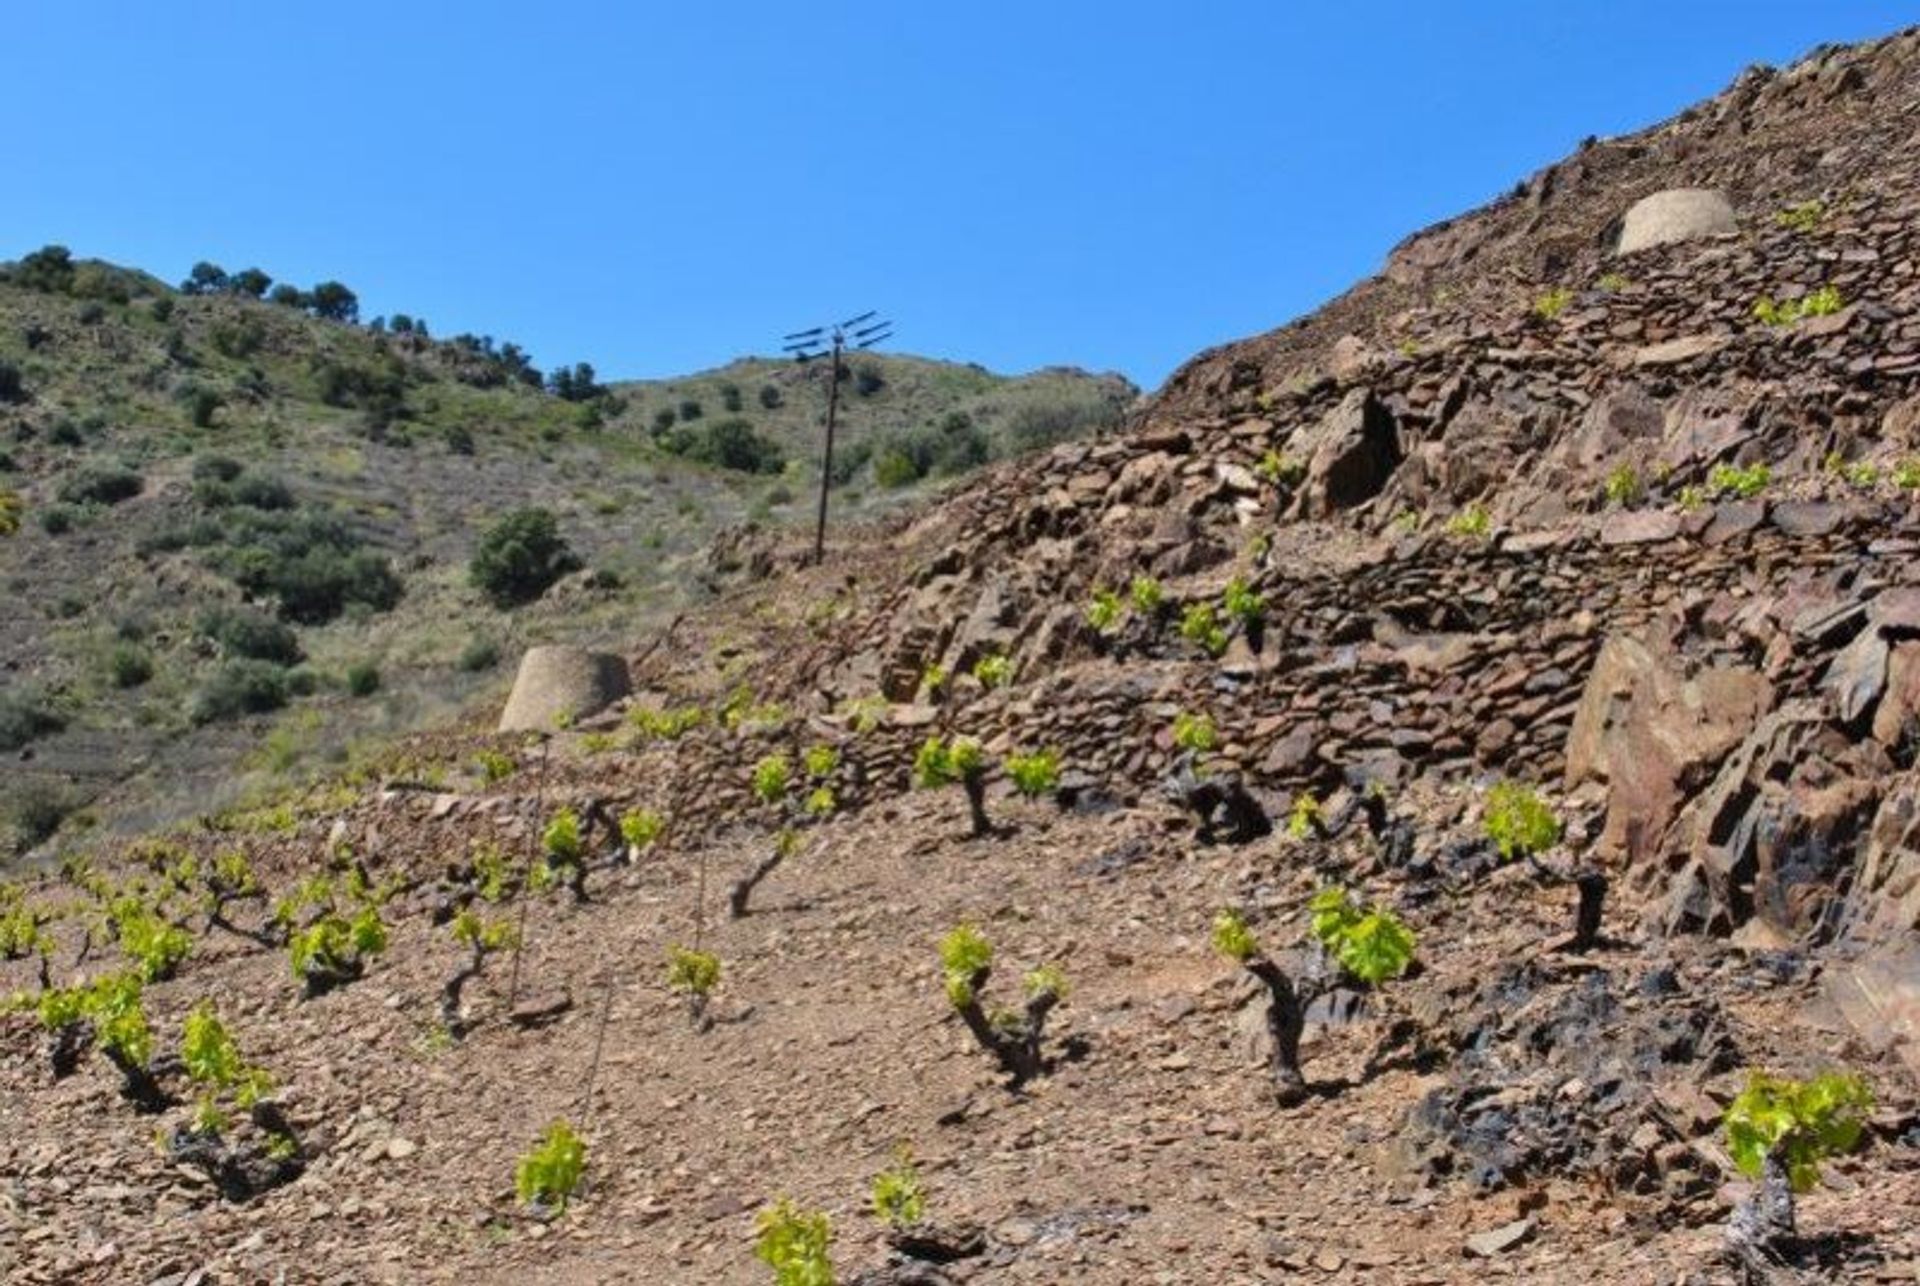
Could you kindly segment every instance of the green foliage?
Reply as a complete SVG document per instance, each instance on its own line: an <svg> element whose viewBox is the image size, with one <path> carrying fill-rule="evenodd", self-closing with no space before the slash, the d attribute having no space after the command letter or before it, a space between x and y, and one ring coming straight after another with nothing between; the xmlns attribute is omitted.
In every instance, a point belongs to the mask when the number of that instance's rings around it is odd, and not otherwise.
<svg viewBox="0 0 1920 1286"><path fill-rule="evenodd" d="M644 738L672 741L706 722L706 712L696 705L677 709L634 707L628 712L627 720Z"/></svg>
<svg viewBox="0 0 1920 1286"><path fill-rule="evenodd" d="M34 954L46 955L52 948L52 940L42 931L43 915L26 903L16 887L10 884L0 884L0 959L18 959Z"/></svg>
<svg viewBox="0 0 1920 1286"><path fill-rule="evenodd" d="M1816 198L1783 208L1775 213L1774 221L1777 226L1803 234L1812 233L1818 226L1826 213L1824 202Z"/></svg>
<svg viewBox="0 0 1920 1286"><path fill-rule="evenodd" d="M776 752L761 759L755 766L751 777L752 792L762 803L776 804L786 796L792 782L792 762L785 753Z"/></svg>
<svg viewBox="0 0 1920 1286"><path fill-rule="evenodd" d="M1013 673L1012 661L1003 653L992 653L980 658L973 667L972 674L987 690L1004 686L1011 681Z"/></svg>
<svg viewBox="0 0 1920 1286"><path fill-rule="evenodd" d="M974 1001L975 977L991 966L994 951L986 938L970 925L962 923L940 939L939 948L947 997L955 1008L963 1008Z"/></svg>
<svg viewBox="0 0 1920 1286"><path fill-rule="evenodd" d="M668 986L696 998L706 998L717 986L722 976L722 966L718 956L705 951L674 945L668 951Z"/></svg>
<svg viewBox="0 0 1920 1286"><path fill-rule="evenodd" d="M1297 841L1311 839L1323 822L1323 808L1310 792L1302 791L1292 800L1286 829L1288 836Z"/></svg>
<svg viewBox="0 0 1920 1286"><path fill-rule="evenodd" d="M1265 619L1266 607L1263 597L1252 590L1242 578L1236 577L1230 580L1224 591L1222 603L1225 614L1230 618L1240 623L1243 629L1253 629Z"/></svg>
<svg viewBox="0 0 1920 1286"><path fill-rule="evenodd" d="M619 826L623 840L630 847L637 850L647 849L656 844L665 832L665 819L658 811L640 808L625 812L620 819Z"/></svg>
<svg viewBox="0 0 1920 1286"><path fill-rule="evenodd" d="M1362 911L1343 888L1331 887L1320 891L1309 903L1312 933L1347 972L1366 984L1375 984L1403 973L1412 964L1416 942L1413 934L1391 911L1377 905Z"/></svg>
<svg viewBox="0 0 1920 1286"><path fill-rule="evenodd" d="M1269 449L1255 467L1256 474L1277 487L1293 487L1305 478L1306 466L1302 461L1277 450Z"/></svg>
<svg viewBox="0 0 1920 1286"><path fill-rule="evenodd" d="M493 668L499 661L499 650L497 645L490 640L484 639L474 639L466 644L456 662L456 666L460 671L468 673L478 673Z"/></svg>
<svg viewBox="0 0 1920 1286"><path fill-rule="evenodd" d="M1085 613L1085 618L1090 627L1102 634L1110 633L1119 622L1122 611L1121 598L1115 590L1098 586L1093 592L1092 599Z"/></svg>
<svg viewBox="0 0 1920 1286"><path fill-rule="evenodd" d="M1150 617L1158 613L1164 602L1164 591L1159 581L1151 576L1140 575L1133 578L1129 586L1129 599L1134 610L1141 615Z"/></svg>
<svg viewBox="0 0 1920 1286"><path fill-rule="evenodd" d="M218 1105L219 1095L231 1093L238 1108L248 1110L272 1089L272 1077L262 1069L247 1065L210 1000L203 999L194 1006L184 1021L181 1048L181 1060L189 1078L201 1086L202 1094L194 1119L198 1129L223 1129L226 1120Z"/></svg>
<svg viewBox="0 0 1920 1286"><path fill-rule="evenodd" d="M479 770L484 784L490 786L495 785L511 776L517 770L517 764L512 757L502 752L484 748L476 757L475 765Z"/></svg>
<svg viewBox="0 0 1920 1286"><path fill-rule="evenodd" d="M1690 484L1681 488L1677 496L1677 503L1682 512L1695 512L1704 505L1706 498L1705 488Z"/></svg>
<svg viewBox="0 0 1920 1286"><path fill-rule="evenodd" d="M1909 457L1901 460L1894 466L1889 475L1889 480L1897 487L1907 490L1920 489L1920 458Z"/></svg>
<svg viewBox="0 0 1920 1286"><path fill-rule="evenodd" d="M1474 501L1458 511L1447 520L1446 529L1450 535L1472 539L1484 539L1491 533L1491 515L1484 505Z"/></svg>
<svg viewBox="0 0 1920 1286"><path fill-rule="evenodd" d="M1718 496L1733 496L1742 500L1750 499L1766 490L1771 482L1771 469L1764 463L1757 463L1744 467L1724 464L1714 466L1708 475L1707 486Z"/></svg>
<svg viewBox="0 0 1920 1286"><path fill-rule="evenodd" d="M483 953L509 949L519 944L520 936L517 924L511 919L503 917L486 918L469 907L461 910L455 917L450 927L450 934L456 943Z"/></svg>
<svg viewBox="0 0 1920 1286"><path fill-rule="evenodd" d="M58 490L58 498L67 504L82 505L93 504L111 506L140 495L143 485L140 475L130 470L114 466L91 466L80 470L62 482Z"/></svg>
<svg viewBox="0 0 1920 1286"><path fill-rule="evenodd" d="M1071 991L1063 971L1057 965L1044 964L1028 972L1023 979L1023 987L1029 997L1050 995L1061 1001L1066 1000Z"/></svg>
<svg viewBox="0 0 1920 1286"><path fill-rule="evenodd" d="M849 718L856 733L863 734L874 732L887 711L890 704L883 695L876 694L849 699L842 709Z"/></svg>
<svg viewBox="0 0 1920 1286"><path fill-rule="evenodd" d="M578 1190L586 1161L586 1143L563 1118L551 1124L540 1143L520 1159L516 1169L516 1191L522 1203L537 1204L562 1211Z"/></svg>
<svg viewBox="0 0 1920 1286"><path fill-rule="evenodd" d="M475 852L471 862L476 893L488 903L497 903L505 899L513 872L507 856L497 844L482 844Z"/></svg>
<svg viewBox="0 0 1920 1286"><path fill-rule="evenodd" d="M124 1064L143 1069L151 1062L152 1034L142 1003L143 982L136 972L107 975L97 980L87 989L83 1004L84 1015L93 1021L97 1039L102 1049L114 1053Z"/></svg>
<svg viewBox="0 0 1920 1286"><path fill-rule="evenodd" d="M350 695L362 698L372 695L381 688L381 677L378 668L370 662L363 661L350 664L345 675L345 685Z"/></svg>
<svg viewBox="0 0 1920 1286"><path fill-rule="evenodd" d="M837 797L831 787L823 784L809 791L803 803L803 809L809 816L822 817L832 814L838 806Z"/></svg>
<svg viewBox="0 0 1920 1286"><path fill-rule="evenodd" d="M287 666L298 664L304 657L296 633L284 623L245 608L215 607L202 613L195 624L198 632L219 644L227 655Z"/></svg>
<svg viewBox="0 0 1920 1286"><path fill-rule="evenodd" d="M365 959L385 951L388 939L387 931L376 907L369 905L362 908L350 919L331 909L304 929L294 932L289 941L290 960L295 978L309 981L319 976L343 977L357 974Z"/></svg>
<svg viewBox="0 0 1920 1286"><path fill-rule="evenodd" d="M193 943L192 935L182 928L167 921L138 894L129 892L114 899L107 910L121 950L136 965L139 976L145 981L157 981L171 976L178 965L191 951Z"/></svg>
<svg viewBox="0 0 1920 1286"><path fill-rule="evenodd" d="M871 1207L876 1217L893 1228L906 1228L920 1223L925 1215L925 1193L912 1159L911 1150L903 1144L897 1151L894 1165L876 1175L871 1183Z"/></svg>
<svg viewBox="0 0 1920 1286"><path fill-rule="evenodd" d="M1180 636L1199 647L1210 656L1218 656L1224 652L1228 643L1227 633L1219 623L1213 604L1206 602L1197 602L1189 605L1184 611L1179 629Z"/></svg>
<svg viewBox="0 0 1920 1286"><path fill-rule="evenodd" d="M267 713L285 706L291 694L287 670L267 662L240 658L227 662L211 677L194 698L189 713L193 723L204 724L237 718L244 715Z"/></svg>
<svg viewBox="0 0 1920 1286"><path fill-rule="evenodd" d="M1173 724L1173 742L1178 749L1207 754L1217 748L1219 740L1215 725L1209 714L1181 711L1176 714Z"/></svg>
<svg viewBox="0 0 1920 1286"><path fill-rule="evenodd" d="M582 565L558 529L557 520L548 509L524 506L505 515L483 535L468 567L472 584L483 592L497 608L508 609L539 598L557 579Z"/></svg>
<svg viewBox="0 0 1920 1286"><path fill-rule="evenodd" d="M1763 296L1756 301L1751 310L1755 319L1769 326L1790 325L1805 318L1831 315L1839 312L1845 305L1838 288L1828 284L1796 299L1778 302L1768 296Z"/></svg>
<svg viewBox="0 0 1920 1286"><path fill-rule="evenodd" d="M830 745L822 743L808 747L803 753L802 764L808 777L816 780L828 777L838 768L840 756L838 750Z"/></svg>
<svg viewBox="0 0 1920 1286"><path fill-rule="evenodd" d="M1223 910L1216 915L1212 925L1211 940L1215 950L1238 963L1245 963L1260 952L1258 941L1242 917L1234 910Z"/></svg>
<svg viewBox="0 0 1920 1286"><path fill-rule="evenodd" d="M1631 284L1628 278L1617 272L1608 272L1600 276L1595 283L1596 288L1605 294L1616 294L1628 288Z"/></svg>
<svg viewBox="0 0 1920 1286"><path fill-rule="evenodd" d="M1526 857L1546 851L1560 840L1563 824L1547 803L1531 788L1517 782L1503 781L1493 786L1488 793L1484 823L1487 837L1494 842L1503 858Z"/></svg>
<svg viewBox="0 0 1920 1286"><path fill-rule="evenodd" d="M1574 298L1572 290L1562 287L1555 287L1544 292L1535 298L1532 307L1534 314L1545 320L1551 321L1557 319L1571 304Z"/></svg>
<svg viewBox="0 0 1920 1286"><path fill-rule="evenodd" d="M760 1212L756 1222L755 1256L774 1271L774 1286L835 1286L835 1274L829 1254L832 1235L829 1219L824 1212L797 1210L787 1198L782 1197L774 1206Z"/></svg>
<svg viewBox="0 0 1920 1286"><path fill-rule="evenodd" d="M562 807L544 829L541 837L542 849L551 863L558 865L577 865L585 853L577 814L571 807Z"/></svg>
<svg viewBox="0 0 1920 1286"><path fill-rule="evenodd" d="M154 671L153 659L150 653L136 644L124 642L116 645L109 654L108 663L109 678L116 688L127 689L141 686L152 678Z"/></svg>
<svg viewBox="0 0 1920 1286"><path fill-rule="evenodd" d="M1058 787L1060 775L1058 753L1049 749L1029 754L1016 754L1009 756L1005 762L1005 771L1019 791L1030 798L1047 794Z"/></svg>
<svg viewBox="0 0 1920 1286"><path fill-rule="evenodd" d="M744 418L733 417L693 427L670 428L658 438L659 445L666 450L687 459L738 472L772 475L782 473L786 463L784 451L776 441L760 433ZM699 418L686 416L684 403L680 418L687 420Z"/></svg>
<svg viewBox="0 0 1920 1286"><path fill-rule="evenodd" d="M928 738L917 753L914 766L914 780L919 787L931 789L957 783L984 770L984 753L979 742L969 737L957 736L946 742L936 734Z"/></svg>
<svg viewBox="0 0 1920 1286"><path fill-rule="evenodd" d="M1640 502L1645 496L1645 487L1635 466L1629 462L1624 462L1610 471L1604 483L1604 495L1607 502L1618 507L1629 508Z"/></svg>
<svg viewBox="0 0 1920 1286"><path fill-rule="evenodd" d="M1730 1152L1738 1168L1751 1178L1759 1178L1767 1156L1778 1148L1794 1192L1806 1192L1818 1184L1821 1160L1853 1150L1860 1138L1863 1118L1873 1107L1873 1097L1862 1079L1855 1075L1830 1071L1805 1082L1773 1077L1758 1071L1751 1073L1747 1087L1728 1108L1724 1120Z"/></svg>

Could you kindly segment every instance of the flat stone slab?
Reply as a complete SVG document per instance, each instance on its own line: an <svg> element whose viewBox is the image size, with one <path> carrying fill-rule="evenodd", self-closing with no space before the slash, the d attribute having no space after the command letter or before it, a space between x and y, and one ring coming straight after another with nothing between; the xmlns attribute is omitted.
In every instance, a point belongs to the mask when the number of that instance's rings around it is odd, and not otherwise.
<svg viewBox="0 0 1920 1286"><path fill-rule="evenodd" d="M1676 365L1715 353L1726 347L1730 341L1728 337L1719 335L1696 335L1683 337L1633 350L1628 362L1635 367L1648 368Z"/></svg>
<svg viewBox="0 0 1920 1286"><path fill-rule="evenodd" d="M1604 520L1600 530L1601 545L1613 547L1659 543L1674 539L1681 533L1680 515L1664 510L1620 511L1610 515Z"/></svg>

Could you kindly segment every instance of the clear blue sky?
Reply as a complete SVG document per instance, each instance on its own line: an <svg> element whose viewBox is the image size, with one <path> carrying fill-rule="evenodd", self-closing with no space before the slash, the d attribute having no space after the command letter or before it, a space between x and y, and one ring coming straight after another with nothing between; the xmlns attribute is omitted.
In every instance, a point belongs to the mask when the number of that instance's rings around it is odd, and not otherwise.
<svg viewBox="0 0 1920 1286"><path fill-rule="evenodd" d="M0 259L55 241L176 280L200 257L307 285L331 276L358 290L365 313L425 315L439 335L469 329L524 343L543 367L586 359L606 378L674 375L773 348L781 332L876 307L898 320L896 348L1016 370L1058 362L1122 371L1151 388L1200 347L1278 325L1377 269L1391 244L1418 227L1484 201L1591 135L1637 129L1719 89L1749 62L1784 63L1820 41L1864 39L1920 20L1920 4L1691 0L1462 0L1458 3L890 3L358 3L25 0L8 6L0 107L9 142L0 164Z"/></svg>

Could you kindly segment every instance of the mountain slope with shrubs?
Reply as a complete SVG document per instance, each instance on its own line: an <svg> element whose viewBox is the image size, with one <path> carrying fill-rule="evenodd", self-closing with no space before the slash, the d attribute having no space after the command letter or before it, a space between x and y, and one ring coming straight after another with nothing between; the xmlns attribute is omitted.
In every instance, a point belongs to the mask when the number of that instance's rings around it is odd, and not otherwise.
<svg viewBox="0 0 1920 1286"><path fill-rule="evenodd" d="M364 781L70 860L0 897L0 1139L0 1265L21 1282L269 1280L942 1284L1335 1281L1616 1286L1908 1281L1920 1257L1920 269L1920 30L1743 75L1727 93L1645 133L1596 143L1509 198L1416 239L1417 292L1399 267L1293 327L1199 358L1122 433L995 465L928 504L838 532L819 565L795 532L728 539L708 603L628 640L632 696L529 736L451 728L414 738ZM1635 248L1640 201L1676 189L1705 219ZM502 544L538 555L532 522Z"/></svg>
<svg viewBox="0 0 1920 1286"><path fill-rule="evenodd" d="M761 363L754 384L788 391L778 416L752 429L776 448L750 460L661 441L641 424L647 398L605 386L581 363L542 373L520 347L484 336L433 337L424 318L360 318L354 292L336 281L302 288L203 262L178 286L48 246L0 269L0 547L8 608L0 619L0 826L4 851L37 846L60 823L138 825L205 808L209 791L228 800L357 761L397 733L450 717L503 680L498 663L532 641L612 641L697 599L701 555L716 531L748 522L771 526L808 518L821 403L803 374ZM1015 379L918 359L864 355L851 378L849 447L954 421L923 469L877 483L871 467L847 453L835 506L844 514L893 505L1001 453L1108 427L1133 391L1121 382L1052 371ZM891 373L886 393L867 387L875 369Z"/></svg>

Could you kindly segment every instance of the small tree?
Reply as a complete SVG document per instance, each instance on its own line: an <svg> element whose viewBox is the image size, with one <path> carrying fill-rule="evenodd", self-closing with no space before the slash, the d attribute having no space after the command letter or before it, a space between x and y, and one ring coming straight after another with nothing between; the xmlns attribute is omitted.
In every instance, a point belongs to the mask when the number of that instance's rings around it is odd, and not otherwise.
<svg viewBox="0 0 1920 1286"><path fill-rule="evenodd" d="M1575 885L1578 896L1573 935L1560 949L1583 953L1598 943L1609 880L1598 868L1576 869L1548 864L1542 856L1559 844L1565 832L1560 818L1534 790L1518 782L1501 781L1489 789L1484 820L1485 834L1503 859L1522 858L1536 882L1549 886Z"/></svg>
<svg viewBox="0 0 1920 1286"><path fill-rule="evenodd" d="M1752 1072L1747 1089L1728 1107L1724 1120L1730 1152L1739 1170L1759 1183L1752 1193L1734 1207L1727 1231L1728 1246L1755 1271L1778 1261L1779 1244L1795 1235L1795 1195L1812 1189L1819 1182L1821 1161L1851 1151L1859 1141L1864 1116L1872 1110L1873 1098L1861 1077L1832 1071L1804 1082Z"/></svg>
<svg viewBox="0 0 1920 1286"><path fill-rule="evenodd" d="M964 788L969 806L972 836L977 838L991 834L991 826L985 810L985 757L979 742L971 738L957 736L947 742L935 734L924 742L916 756L914 767L914 782L922 788L933 789L956 783Z"/></svg>
<svg viewBox="0 0 1920 1286"><path fill-rule="evenodd" d="M1308 1086L1300 1066L1299 1048L1307 1010L1319 998L1338 988L1365 991L1405 972L1414 957L1415 937L1393 913L1378 906L1362 911L1341 888L1323 890L1309 903L1313 936L1322 947L1313 969L1296 980L1265 954L1243 918L1233 911L1222 911L1214 921L1212 937L1214 948L1246 969L1268 989L1267 1023L1272 1045L1270 1068L1278 1101L1284 1107L1304 1100Z"/></svg>
<svg viewBox="0 0 1920 1286"><path fill-rule="evenodd" d="M1064 976L1056 966L1042 965L1027 974L1024 982L1027 999L1023 1011L1001 1009L990 1015L982 1008L981 995L992 973L993 948L974 927L962 923L942 938L939 947L947 999L981 1047L995 1058L1015 1089L1049 1068L1042 1049L1047 1019L1053 1009L1066 998L1068 989Z"/></svg>
<svg viewBox="0 0 1920 1286"><path fill-rule="evenodd" d="M503 610L537 599L560 577L579 568L581 564L560 532L554 514L542 508L528 507L509 512L483 535L470 564L470 581Z"/></svg>

